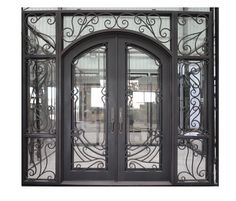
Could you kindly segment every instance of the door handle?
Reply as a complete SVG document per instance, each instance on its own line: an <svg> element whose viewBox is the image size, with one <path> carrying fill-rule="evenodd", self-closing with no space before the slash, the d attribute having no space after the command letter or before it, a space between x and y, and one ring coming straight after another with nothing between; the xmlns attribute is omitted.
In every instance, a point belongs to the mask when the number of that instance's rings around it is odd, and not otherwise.
<svg viewBox="0 0 236 201"><path fill-rule="evenodd" d="M111 132L114 133L115 120L114 111L114 107L112 107L111 110Z"/></svg>
<svg viewBox="0 0 236 201"><path fill-rule="evenodd" d="M123 128L123 124L122 111L122 107L120 107L119 110L119 133L122 133Z"/></svg>

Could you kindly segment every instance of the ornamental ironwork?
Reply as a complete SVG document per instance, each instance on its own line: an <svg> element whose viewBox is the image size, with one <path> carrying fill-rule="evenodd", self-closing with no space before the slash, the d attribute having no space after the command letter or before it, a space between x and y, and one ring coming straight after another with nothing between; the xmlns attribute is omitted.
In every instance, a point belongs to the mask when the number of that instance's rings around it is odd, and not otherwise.
<svg viewBox="0 0 236 201"><path fill-rule="evenodd" d="M172 158L169 179L173 185L218 185L218 9L214 8L203 11L198 10L188 11L178 9L174 10L112 10L83 10L79 9L33 10L27 8L22 10L22 123L22 154L23 184L31 185L44 184L60 184L63 177L63 146L64 138L69 137L71 157L69 165L72 172L88 173L101 172L107 173L110 168L108 143L110 135L118 139L122 133L123 128L125 134L123 150L117 150L124 154L124 170L130 173L135 172L152 173L157 174L163 170L165 159L163 153L165 139L170 141L169 154ZM102 32L135 34L141 39L148 39L158 47L162 47L172 64L170 68L157 57L153 57L148 49L146 53L155 64L156 68L152 72L135 74L130 73L128 63L126 63L125 76L126 88L122 90L126 104L123 111L110 105L111 91L108 85L119 72L109 72L112 76L108 76L109 60L111 48L102 42L99 47L90 47L75 57L69 66L64 66L64 57L73 45L79 43L80 39L97 34ZM171 114L167 122L163 120L163 93L169 94L172 100L166 100ZM134 129L134 116L139 108L141 117L145 116L144 129L140 124ZM71 124L68 133L64 134L64 111L70 111ZM140 50L135 57L144 53L143 49L132 44L127 44L124 55L133 49ZM145 97L147 92L150 96L148 100L144 101L140 104L135 103L135 93ZM141 85L140 77L148 83L156 81L157 84L145 89ZM72 87L68 90L69 108L64 104L68 98L64 96L65 83ZM170 139L166 139L163 130L164 124L168 126ZM71 68L71 74L65 80L64 73L66 68ZM122 62L130 59L128 54L117 62L117 67ZM167 77L162 77L164 71L169 73ZM135 62L136 67L142 62ZM90 98L95 95L95 102ZM92 66L88 67L89 59ZM83 63L78 62L83 57ZM147 114L152 110L153 115ZM115 137L116 129L119 134ZM108 123L109 117L112 124ZM121 118L124 113L125 119Z"/></svg>
<svg viewBox="0 0 236 201"><path fill-rule="evenodd" d="M94 32L101 30L110 30L114 29L127 30L132 30L149 36L157 40L168 48L170 48L170 17L166 16L162 16L158 14L151 14L137 13L125 12L118 15L113 14L108 12L101 13L91 12L93 13L81 14L76 14L72 16L64 16L63 39L65 47L82 36Z"/></svg>

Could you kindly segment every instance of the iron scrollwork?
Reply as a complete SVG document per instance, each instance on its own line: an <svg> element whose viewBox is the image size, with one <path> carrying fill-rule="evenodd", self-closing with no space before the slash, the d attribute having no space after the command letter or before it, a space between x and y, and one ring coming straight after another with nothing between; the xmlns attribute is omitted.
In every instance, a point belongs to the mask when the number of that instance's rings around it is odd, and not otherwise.
<svg viewBox="0 0 236 201"><path fill-rule="evenodd" d="M203 128L205 127L204 122L204 106L205 104L204 99L206 91L205 86L205 74L207 66L207 61L193 61L179 60L178 64L179 78L179 135L204 135L208 132Z"/></svg>
<svg viewBox="0 0 236 201"><path fill-rule="evenodd" d="M46 138L29 138L28 141L28 161L27 178L33 180L54 180L55 178L55 153L56 149L55 140L53 137L52 139Z"/></svg>
<svg viewBox="0 0 236 201"><path fill-rule="evenodd" d="M206 160L206 139L179 139L178 142L178 173L177 177L179 181L180 182L184 182L189 181L196 182L207 181Z"/></svg>
<svg viewBox="0 0 236 201"><path fill-rule="evenodd" d="M89 141L86 137L85 135L85 131L82 129L73 129L71 132L72 144L73 152L74 156L72 167L77 169L77 168L86 170L95 168L97 169L106 168L106 162L107 156L105 140L99 145L94 144Z"/></svg>
<svg viewBox="0 0 236 201"><path fill-rule="evenodd" d="M25 19L25 26L27 31L27 35L25 36L26 52L27 54L36 55L51 55L55 53L55 21L56 23L55 17L53 14L49 15L44 15L46 14L40 15L36 15L28 14Z"/></svg>
<svg viewBox="0 0 236 201"><path fill-rule="evenodd" d="M178 43L178 54L181 55L198 56L207 55L208 51L207 31L208 29L208 17L205 15L192 16L190 15L183 14L178 16L178 34L179 38Z"/></svg>
<svg viewBox="0 0 236 201"><path fill-rule="evenodd" d="M158 131L154 130L149 130L148 132L148 136L147 138L142 144L134 145L130 143L126 146L126 153L127 153L126 157L127 163L127 167L130 169L140 169L149 170L147 169L159 170L161 167L160 158L162 135L160 135Z"/></svg>
<svg viewBox="0 0 236 201"><path fill-rule="evenodd" d="M103 140L99 145L97 144L92 143L87 139L86 134L84 129L78 128L76 123L75 123L71 132L72 147L73 151L72 167L78 169L85 169L83 170L98 168L96 169L102 168L106 168L107 155L105 138L103 138ZM78 96L79 90L76 86L72 91L72 100L74 107L75 107L78 100L79 100ZM101 99L104 104L107 98L106 89L104 86L101 91L102 95Z"/></svg>
<svg viewBox="0 0 236 201"><path fill-rule="evenodd" d="M118 15L114 15L111 13L91 13L85 14L79 13L69 17L71 18L65 17L64 22L65 26L63 29L65 46L69 44L85 34L91 33L99 30L106 29L122 29L133 30L150 36L159 41L163 44L169 48L170 36L170 21L169 17L156 14L133 13L129 13L125 12ZM70 22L66 20L68 18Z"/></svg>
<svg viewBox="0 0 236 201"><path fill-rule="evenodd" d="M55 103L55 84L56 86L55 79L55 60L39 60L33 59L35 60L28 60L27 65L28 63L28 68L29 72L28 74L29 78L28 89L28 116L29 114L28 122L28 126L27 133L44 133L55 134L56 130L55 129L55 112L56 108Z"/></svg>

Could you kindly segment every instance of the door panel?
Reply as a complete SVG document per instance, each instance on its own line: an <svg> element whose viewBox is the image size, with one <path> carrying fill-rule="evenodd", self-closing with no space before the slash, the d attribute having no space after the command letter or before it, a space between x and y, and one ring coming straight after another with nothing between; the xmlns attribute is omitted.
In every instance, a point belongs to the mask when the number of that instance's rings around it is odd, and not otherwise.
<svg viewBox="0 0 236 201"><path fill-rule="evenodd" d="M127 142L126 145L126 169L137 170L152 170L156 171L161 169L161 143L162 138L160 118L161 116L161 102L160 69L161 63L146 52L135 47L131 46L127 46L127 79L126 102L127 111L126 116L126 126L127 124L126 137Z"/></svg>
<svg viewBox="0 0 236 201"><path fill-rule="evenodd" d="M72 62L72 128L72 169L106 169L107 163L107 149L106 112L107 98L106 93L107 89L106 84L106 46L100 46L86 53L74 58Z"/></svg>
<svg viewBox="0 0 236 201"><path fill-rule="evenodd" d="M67 54L64 59L64 162L64 180L125 180L129 181L136 180L168 180L170 175L170 155L171 151L168 119L170 116L170 110L168 106L170 98L169 81L169 76L170 62L169 55L163 53L162 49L156 45L150 40L143 38L135 37L131 34L123 33L108 33L105 35L100 35L82 41Z"/></svg>
<svg viewBox="0 0 236 201"><path fill-rule="evenodd" d="M170 85L169 80L170 60L166 54L158 47L148 40L124 36L118 37L118 66L119 70L118 75L118 115L119 123L118 146L118 176L119 180L169 180L170 176L170 157L171 151L169 123L170 115L170 109L168 106L170 99Z"/></svg>
<svg viewBox="0 0 236 201"><path fill-rule="evenodd" d="M82 42L77 46L73 47L69 54L65 55L64 62L64 140L63 138L64 150L63 164L64 166L64 180L113 180L115 176L116 164L117 159L116 154L116 139L114 134L112 134L111 125L107 122L111 122L110 108L116 104L116 80L113 84L114 76L113 74L116 69L115 50L114 51L115 42L114 37L97 37L87 41ZM116 121L116 114L114 114L114 121Z"/></svg>

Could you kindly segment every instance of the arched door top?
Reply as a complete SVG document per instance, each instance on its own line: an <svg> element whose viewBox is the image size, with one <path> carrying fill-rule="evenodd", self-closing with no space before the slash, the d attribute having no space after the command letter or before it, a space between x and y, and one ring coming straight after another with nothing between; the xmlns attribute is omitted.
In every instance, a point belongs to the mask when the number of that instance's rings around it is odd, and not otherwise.
<svg viewBox="0 0 236 201"><path fill-rule="evenodd" d="M112 30L103 30L91 33L76 40L68 46L62 51L62 56L64 56L69 52L70 52L80 44L83 43L85 43L91 40L92 39L96 38L96 41L103 43L107 38L111 38L119 35L119 36L132 39L136 41L139 41L145 43L149 43L156 46L157 50L158 50L164 54L169 57L172 56L172 52L161 43L151 37L134 31L128 30L118 30L120 29L114 30L115 29Z"/></svg>

